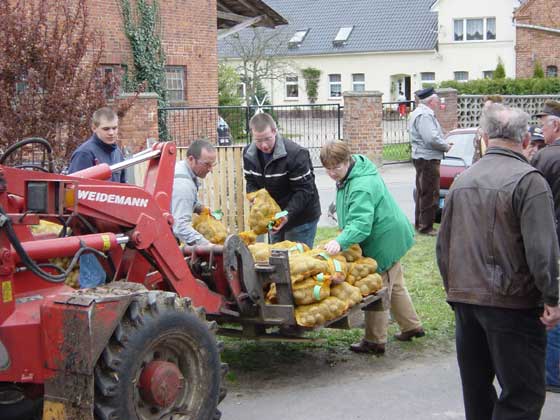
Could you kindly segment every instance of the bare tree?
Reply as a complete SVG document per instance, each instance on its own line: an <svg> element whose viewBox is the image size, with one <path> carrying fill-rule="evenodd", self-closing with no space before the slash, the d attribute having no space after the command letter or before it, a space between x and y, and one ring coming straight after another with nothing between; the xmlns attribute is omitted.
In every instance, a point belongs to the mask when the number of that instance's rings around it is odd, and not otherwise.
<svg viewBox="0 0 560 420"><path fill-rule="evenodd" d="M235 57L240 59L241 63L237 68L242 81L246 84L246 104L253 103L265 81L278 80L284 79L286 75L293 73L294 65L284 53L289 39L289 33L283 28L272 29L258 28L251 28L229 37L225 41L233 51ZM262 101L262 97L257 98Z"/></svg>

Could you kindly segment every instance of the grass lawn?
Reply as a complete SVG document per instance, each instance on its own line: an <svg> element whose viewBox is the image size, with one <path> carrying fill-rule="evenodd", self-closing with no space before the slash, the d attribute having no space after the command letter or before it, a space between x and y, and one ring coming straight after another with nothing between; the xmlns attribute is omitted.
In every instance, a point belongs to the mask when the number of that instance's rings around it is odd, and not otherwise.
<svg viewBox="0 0 560 420"><path fill-rule="evenodd" d="M426 337L406 343L395 341L392 335L399 331L396 322L391 322L389 329L389 338L390 354L399 357L411 353L438 352L453 349L454 323L452 311L445 301L445 294L435 259L435 237L417 236L415 245L401 261L405 272L405 280L413 301L427 333ZM225 345L222 357L224 361L230 364L231 372L228 379L235 381L237 371L250 371L268 369L282 364L289 365L303 360L311 355L316 356L317 352L324 352L327 356L336 358L337 354L348 354L348 345L362 338L363 329L337 330L324 328L310 333L306 336L322 339L324 342L295 343L271 342L257 342L250 340L224 339ZM337 229L333 228L318 228L316 242L335 237Z"/></svg>
<svg viewBox="0 0 560 420"><path fill-rule="evenodd" d="M411 147L409 143L397 143L395 144L385 144L383 148L383 160L388 161L407 161L411 159Z"/></svg>

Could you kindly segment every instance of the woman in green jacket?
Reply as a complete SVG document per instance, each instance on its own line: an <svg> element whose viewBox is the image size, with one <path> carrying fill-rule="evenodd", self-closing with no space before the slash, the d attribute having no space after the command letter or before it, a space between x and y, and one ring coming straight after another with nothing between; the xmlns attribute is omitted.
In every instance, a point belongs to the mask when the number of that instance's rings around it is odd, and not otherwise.
<svg viewBox="0 0 560 420"><path fill-rule="evenodd" d="M391 303L391 313L401 328L401 333L395 336L398 340L408 341L415 337L423 337L425 333L411 300L405 285L400 260L412 246L414 233L410 223L386 187L374 164L364 155L352 155L347 143L336 141L324 145L320 154L321 161L328 174L337 184L336 209L340 234L325 245L326 251L333 255L355 244L359 244L365 256L375 259L378 264L378 271L381 275ZM385 352L389 315L387 311L365 311L365 336L360 342L351 345L351 350L356 352L381 354Z"/></svg>

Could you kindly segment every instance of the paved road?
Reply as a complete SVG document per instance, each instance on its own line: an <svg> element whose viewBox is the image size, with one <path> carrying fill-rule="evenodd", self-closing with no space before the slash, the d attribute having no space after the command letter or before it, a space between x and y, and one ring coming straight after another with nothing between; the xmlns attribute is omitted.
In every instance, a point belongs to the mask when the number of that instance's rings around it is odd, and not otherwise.
<svg viewBox="0 0 560 420"><path fill-rule="evenodd" d="M441 357L423 359L419 361L401 361L399 365L377 371L367 368L368 363L384 363L372 356L354 356L364 358L364 370L347 371L334 377L327 372L316 375L305 381L298 379L275 388L273 381L257 389L248 389L230 392L221 406L224 420L336 420L399 420L403 419L420 420L458 420L465 419L458 371L454 354ZM560 395L548 393L541 420L558 420L560 409ZM386 355L384 364L395 365Z"/></svg>

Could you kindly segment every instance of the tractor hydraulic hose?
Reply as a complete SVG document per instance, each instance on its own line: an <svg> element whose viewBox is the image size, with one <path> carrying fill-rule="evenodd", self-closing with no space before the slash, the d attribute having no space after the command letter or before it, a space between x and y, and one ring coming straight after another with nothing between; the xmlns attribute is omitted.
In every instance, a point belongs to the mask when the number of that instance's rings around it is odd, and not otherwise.
<svg viewBox="0 0 560 420"><path fill-rule="evenodd" d="M62 283L66 279L77 263L80 255L86 252L92 252L104 258L107 258L103 253L93 248L82 246L74 256L71 262L66 270L59 269L62 274L54 275L43 270L41 268L36 262L31 259L23 247L13 228L11 220L0 206L0 228L5 229L7 237L19 256L24 266L36 275L49 282L56 283Z"/></svg>

